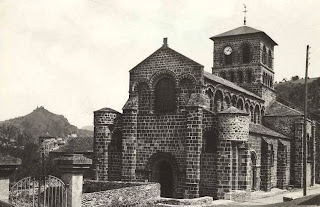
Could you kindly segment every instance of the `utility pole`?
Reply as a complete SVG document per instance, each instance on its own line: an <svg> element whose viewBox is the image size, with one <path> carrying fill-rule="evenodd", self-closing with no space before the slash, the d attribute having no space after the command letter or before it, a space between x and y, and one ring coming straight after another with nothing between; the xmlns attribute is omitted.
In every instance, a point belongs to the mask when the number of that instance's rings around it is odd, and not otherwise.
<svg viewBox="0 0 320 207"><path fill-rule="evenodd" d="M309 45L307 45L306 54L306 63L305 80L305 84L304 103L304 122L303 141L303 196L306 196L307 194L307 180L306 176L307 164L307 94L308 90L307 85L308 75L309 57Z"/></svg>

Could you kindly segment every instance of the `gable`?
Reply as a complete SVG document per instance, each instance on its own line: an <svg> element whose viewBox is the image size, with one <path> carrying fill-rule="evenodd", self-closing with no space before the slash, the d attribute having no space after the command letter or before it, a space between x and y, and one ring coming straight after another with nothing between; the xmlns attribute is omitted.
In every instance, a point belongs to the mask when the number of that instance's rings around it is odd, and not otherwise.
<svg viewBox="0 0 320 207"><path fill-rule="evenodd" d="M160 71L167 71L178 77L179 76L184 74L188 74L193 76L197 81L203 79L203 66L200 64L185 56L166 46L163 46L157 50L152 54L132 69L130 71L130 82L134 81L139 82L143 80L150 80L152 76L156 73Z"/></svg>

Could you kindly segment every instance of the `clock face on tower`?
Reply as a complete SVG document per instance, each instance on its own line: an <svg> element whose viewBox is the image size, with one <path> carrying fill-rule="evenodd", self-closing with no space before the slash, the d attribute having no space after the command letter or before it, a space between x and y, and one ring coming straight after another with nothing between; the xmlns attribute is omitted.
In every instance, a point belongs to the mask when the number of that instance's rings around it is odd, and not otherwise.
<svg viewBox="0 0 320 207"><path fill-rule="evenodd" d="M229 46L228 46L224 48L224 54L226 55L230 55L232 52L232 48Z"/></svg>

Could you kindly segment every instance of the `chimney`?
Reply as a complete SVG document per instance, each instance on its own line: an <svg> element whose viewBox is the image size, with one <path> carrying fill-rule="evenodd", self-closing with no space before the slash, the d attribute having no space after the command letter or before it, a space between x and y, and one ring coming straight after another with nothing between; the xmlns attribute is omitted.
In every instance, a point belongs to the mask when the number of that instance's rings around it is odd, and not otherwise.
<svg viewBox="0 0 320 207"><path fill-rule="evenodd" d="M163 47L168 47L167 40L169 38L166 37L164 38L163 39Z"/></svg>

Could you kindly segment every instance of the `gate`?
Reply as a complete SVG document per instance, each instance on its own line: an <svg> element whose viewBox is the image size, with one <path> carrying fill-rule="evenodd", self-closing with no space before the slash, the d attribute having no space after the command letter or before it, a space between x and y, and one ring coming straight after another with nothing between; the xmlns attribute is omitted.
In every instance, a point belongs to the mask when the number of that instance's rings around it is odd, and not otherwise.
<svg viewBox="0 0 320 207"><path fill-rule="evenodd" d="M67 192L66 185L58 178L50 175L45 177L41 177L37 179L31 177L27 177L16 182L10 189L9 199L11 204L18 207L22 206L25 207L67 207Z"/></svg>

